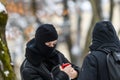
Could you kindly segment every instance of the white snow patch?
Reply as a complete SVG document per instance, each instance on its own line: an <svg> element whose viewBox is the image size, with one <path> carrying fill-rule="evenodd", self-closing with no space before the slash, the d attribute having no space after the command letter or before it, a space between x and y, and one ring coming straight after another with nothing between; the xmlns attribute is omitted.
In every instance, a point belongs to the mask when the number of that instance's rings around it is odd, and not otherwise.
<svg viewBox="0 0 120 80"><path fill-rule="evenodd" d="M1 12L5 11L7 14L7 11L4 5L0 2L0 12Z"/></svg>
<svg viewBox="0 0 120 80"><path fill-rule="evenodd" d="M6 75L7 78L9 74L9 71L7 70L5 72L4 70L4 74Z"/></svg>
<svg viewBox="0 0 120 80"><path fill-rule="evenodd" d="M3 54L6 52L2 51L0 52Z"/></svg>

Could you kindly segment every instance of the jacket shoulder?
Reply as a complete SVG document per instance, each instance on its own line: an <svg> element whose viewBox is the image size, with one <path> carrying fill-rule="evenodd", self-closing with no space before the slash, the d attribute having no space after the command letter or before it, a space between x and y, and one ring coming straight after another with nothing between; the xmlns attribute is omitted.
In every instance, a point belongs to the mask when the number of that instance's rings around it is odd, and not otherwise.
<svg viewBox="0 0 120 80"><path fill-rule="evenodd" d="M102 58L106 57L106 53L101 51L93 51L89 54L95 57L96 58L101 60Z"/></svg>
<svg viewBox="0 0 120 80"><path fill-rule="evenodd" d="M33 66L25 59L20 68L20 71L22 80L30 80L37 77L35 76L38 76L38 72L36 68Z"/></svg>
<svg viewBox="0 0 120 80"><path fill-rule="evenodd" d="M63 53L57 50L55 50L55 53L60 56L64 56Z"/></svg>
<svg viewBox="0 0 120 80"><path fill-rule="evenodd" d="M37 67L36 69L27 59L25 59L20 68L20 72L23 73L23 72L28 73L31 71L36 72L37 71Z"/></svg>

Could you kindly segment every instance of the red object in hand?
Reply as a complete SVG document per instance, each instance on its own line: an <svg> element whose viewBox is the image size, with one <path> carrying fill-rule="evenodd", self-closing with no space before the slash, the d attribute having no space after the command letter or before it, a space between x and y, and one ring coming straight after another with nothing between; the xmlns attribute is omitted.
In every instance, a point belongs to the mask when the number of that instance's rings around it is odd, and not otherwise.
<svg viewBox="0 0 120 80"><path fill-rule="evenodd" d="M70 65L70 63L64 63L62 64L62 68L63 70L66 66Z"/></svg>

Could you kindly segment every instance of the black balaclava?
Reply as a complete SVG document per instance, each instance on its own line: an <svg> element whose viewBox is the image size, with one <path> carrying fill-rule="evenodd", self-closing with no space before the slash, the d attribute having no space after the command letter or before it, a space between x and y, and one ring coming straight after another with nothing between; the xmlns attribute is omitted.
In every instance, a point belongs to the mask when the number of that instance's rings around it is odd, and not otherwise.
<svg viewBox="0 0 120 80"><path fill-rule="evenodd" d="M115 51L120 52L120 42L115 30L111 22L107 21L100 21L102 22L97 22L94 28L92 35L92 43L90 47L90 49L91 51L96 50L98 50L100 48L105 48L111 51Z"/></svg>
<svg viewBox="0 0 120 80"><path fill-rule="evenodd" d="M57 32L53 25L51 24L42 24L44 25L40 25L36 31L35 36L35 46L38 50L40 54L39 55L43 57L50 57L56 54L53 53L53 52L55 48L55 46L53 47L49 47L45 45L45 41L46 42L57 40L58 36Z"/></svg>
<svg viewBox="0 0 120 80"><path fill-rule="evenodd" d="M56 57L56 52L52 52L55 50L55 47L49 47L45 45L45 41L46 42L57 40L58 36L57 32L56 31L56 30L53 25L49 24L42 24L44 25L40 25L36 31L35 36L36 37L32 39L27 43L26 47L26 51L25 56L28 61L32 64L36 66L39 66L41 62L46 61L46 60L50 62L49 63L53 64L51 61L50 63L51 59L51 58L55 58L56 59L55 55ZM50 68L50 65L49 66Z"/></svg>

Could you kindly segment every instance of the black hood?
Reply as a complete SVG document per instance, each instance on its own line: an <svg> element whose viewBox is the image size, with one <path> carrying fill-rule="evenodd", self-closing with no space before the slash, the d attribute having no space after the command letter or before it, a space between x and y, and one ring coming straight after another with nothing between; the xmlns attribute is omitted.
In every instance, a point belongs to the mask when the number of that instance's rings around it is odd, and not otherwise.
<svg viewBox="0 0 120 80"><path fill-rule="evenodd" d="M36 49L35 44L35 39L33 39L29 41L26 46L26 51L25 56L29 62L33 64L33 65L37 65L43 60L45 59L40 55L40 54L38 50Z"/></svg>
<svg viewBox="0 0 120 80"><path fill-rule="evenodd" d="M46 56L42 56L44 55L40 52L41 51L37 49L35 45L35 39L34 38L28 42L26 46L26 51L25 56L29 62L36 66L39 66L40 63L44 61L46 61L46 59L48 59L54 56L56 53L55 54L53 50L54 55L50 56L51 55L44 57Z"/></svg>
<svg viewBox="0 0 120 80"><path fill-rule="evenodd" d="M115 52L113 51L120 52L120 42L115 30L114 27L111 22L107 21L100 21L102 22L97 22L94 28L92 35L92 43L90 47L90 50L93 51L93 50L106 49L110 51L111 51Z"/></svg>

